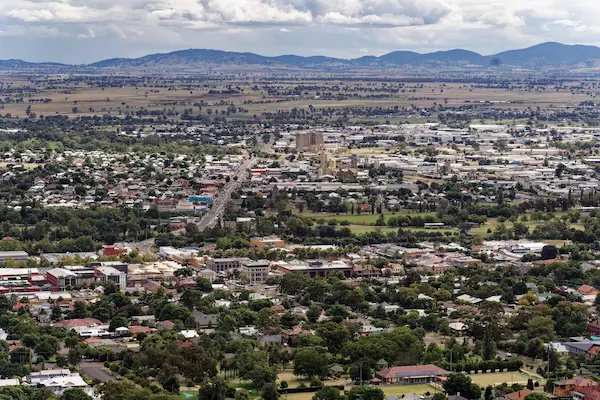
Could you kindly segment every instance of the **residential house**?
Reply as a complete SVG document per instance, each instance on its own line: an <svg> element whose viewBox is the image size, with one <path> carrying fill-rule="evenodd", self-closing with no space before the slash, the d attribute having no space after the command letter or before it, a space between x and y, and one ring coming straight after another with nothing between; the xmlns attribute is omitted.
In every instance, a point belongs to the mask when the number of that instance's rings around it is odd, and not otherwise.
<svg viewBox="0 0 600 400"><path fill-rule="evenodd" d="M558 397L571 397L573 394L573 392L578 392L585 388L591 387L595 387L599 386L598 383L589 378L579 377L571 379L554 382L554 387L553 394Z"/></svg>
<svg viewBox="0 0 600 400"><path fill-rule="evenodd" d="M303 328L299 325L295 325L292 329L286 330L282 330L280 334L281 334L281 339L282 343L285 343L291 346L294 346L298 344L298 340L300 335L308 335L312 334L312 332Z"/></svg>

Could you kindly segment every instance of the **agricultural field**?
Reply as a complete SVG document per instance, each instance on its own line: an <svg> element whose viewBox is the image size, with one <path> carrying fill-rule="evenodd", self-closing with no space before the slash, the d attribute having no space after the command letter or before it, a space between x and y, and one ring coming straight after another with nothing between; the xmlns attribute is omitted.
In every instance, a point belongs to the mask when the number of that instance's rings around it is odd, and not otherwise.
<svg viewBox="0 0 600 400"><path fill-rule="evenodd" d="M212 116L223 113L231 106L233 111L227 111L227 117L240 120L249 120L265 114L302 110L309 113L321 109L407 109L431 107L441 104L451 107L473 105L505 109L520 109L535 108L546 109L578 104L584 101L595 101L592 94L577 90L568 85L557 88L552 85L511 89L481 86L472 84L432 82L418 83L395 83L391 85L383 82L306 79L301 82L289 79L259 79L247 78L216 80L188 80L151 78L137 79L99 83L88 77L79 79L57 77L42 79L38 77L0 77L0 98L22 98L23 101L9 101L2 105L2 112L21 117L27 116L29 112L44 116L55 115L75 116L86 115L105 115L122 116L142 110L161 112L176 120L188 110L194 115ZM384 123L426 122L428 117L412 117L409 122L404 114L401 118L394 115L371 115L369 120ZM348 116L354 121L366 120L361 114ZM368 152L386 152L379 150L368 150Z"/></svg>

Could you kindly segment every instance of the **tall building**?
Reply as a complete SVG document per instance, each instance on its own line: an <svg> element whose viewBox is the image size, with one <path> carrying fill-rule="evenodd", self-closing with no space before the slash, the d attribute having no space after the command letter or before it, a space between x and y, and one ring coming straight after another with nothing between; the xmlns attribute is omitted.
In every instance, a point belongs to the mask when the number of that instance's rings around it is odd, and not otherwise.
<svg viewBox="0 0 600 400"><path fill-rule="evenodd" d="M298 133L296 136L296 149L313 152L319 152L324 150L324 141L323 134L318 132L311 131L306 133Z"/></svg>

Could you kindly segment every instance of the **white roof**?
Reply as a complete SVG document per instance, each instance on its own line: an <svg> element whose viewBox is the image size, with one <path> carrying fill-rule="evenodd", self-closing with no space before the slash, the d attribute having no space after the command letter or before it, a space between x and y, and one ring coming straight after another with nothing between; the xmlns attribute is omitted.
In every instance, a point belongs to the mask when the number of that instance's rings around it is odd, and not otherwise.
<svg viewBox="0 0 600 400"><path fill-rule="evenodd" d="M15 386L19 386L20 384L20 383L19 379L0 379L0 387Z"/></svg>

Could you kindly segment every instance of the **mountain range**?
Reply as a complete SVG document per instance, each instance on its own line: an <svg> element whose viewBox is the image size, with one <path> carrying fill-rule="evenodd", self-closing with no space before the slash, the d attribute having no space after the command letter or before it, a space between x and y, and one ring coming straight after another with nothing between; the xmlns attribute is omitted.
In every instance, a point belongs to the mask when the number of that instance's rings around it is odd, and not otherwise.
<svg viewBox="0 0 600 400"><path fill-rule="evenodd" d="M478 70L501 66L507 68L526 70L559 70L588 69L600 66L600 47L580 45L568 45L552 42L547 42L523 49L511 50L492 55L485 56L471 51L459 49L421 54L410 51L396 51L380 56L366 56L354 59L344 59L322 56L305 57L294 55L285 55L270 57L255 54L203 49L192 49L163 53L153 54L138 58L118 58L108 59L86 65L77 66L55 63L31 63L19 60L0 60L0 70L28 70L33 69L52 70L59 69L98 70L177 70L196 71L208 70L285 70L342 71L403 68L412 69L471 69Z"/></svg>

